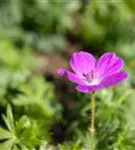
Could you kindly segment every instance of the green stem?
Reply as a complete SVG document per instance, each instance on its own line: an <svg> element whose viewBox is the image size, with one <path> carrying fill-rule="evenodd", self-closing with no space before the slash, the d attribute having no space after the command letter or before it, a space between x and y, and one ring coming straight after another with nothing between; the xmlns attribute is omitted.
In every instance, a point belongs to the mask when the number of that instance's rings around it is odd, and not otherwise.
<svg viewBox="0 0 135 150"><path fill-rule="evenodd" d="M95 92L92 92L92 104L91 117L91 124L90 128L91 138L91 149L94 150L95 150Z"/></svg>

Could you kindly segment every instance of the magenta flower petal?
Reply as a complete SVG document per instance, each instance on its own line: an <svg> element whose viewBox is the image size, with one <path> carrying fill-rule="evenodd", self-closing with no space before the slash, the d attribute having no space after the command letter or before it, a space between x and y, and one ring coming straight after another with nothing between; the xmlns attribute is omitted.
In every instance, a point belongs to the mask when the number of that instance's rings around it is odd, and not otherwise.
<svg viewBox="0 0 135 150"><path fill-rule="evenodd" d="M95 68L95 61L96 61L94 57L90 54L86 52L82 52L82 51L80 52L75 52L72 57L70 61L70 65L74 72L80 75L82 75L83 73L87 73L86 74L90 72Z"/></svg>
<svg viewBox="0 0 135 150"><path fill-rule="evenodd" d="M96 64L96 69L99 73L99 75L103 77L108 76L115 73L119 72L123 67L124 66L124 62L121 58L117 57L114 53L107 53L103 55L99 58L99 59Z"/></svg>
<svg viewBox="0 0 135 150"><path fill-rule="evenodd" d="M98 87L96 86L90 86L82 85L78 85L77 87L76 85L76 90L83 93L89 93L98 89Z"/></svg>
<svg viewBox="0 0 135 150"><path fill-rule="evenodd" d="M116 85L127 78L128 77L127 73L123 72L119 72L119 73L114 74L110 76L108 76L101 81L100 85L102 88L106 87L115 86Z"/></svg>
<svg viewBox="0 0 135 150"><path fill-rule="evenodd" d="M66 74L66 69L62 68L59 68L57 72L59 76L65 76Z"/></svg>
<svg viewBox="0 0 135 150"><path fill-rule="evenodd" d="M63 68L61 68L58 70L58 74L61 76L65 76L66 77L71 81L77 84L81 85L85 85L85 82L75 74Z"/></svg>

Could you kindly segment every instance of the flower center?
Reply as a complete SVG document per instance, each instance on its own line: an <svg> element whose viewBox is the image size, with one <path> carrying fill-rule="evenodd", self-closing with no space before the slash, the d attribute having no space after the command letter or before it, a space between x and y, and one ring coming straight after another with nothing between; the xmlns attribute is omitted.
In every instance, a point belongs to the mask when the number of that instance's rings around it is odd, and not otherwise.
<svg viewBox="0 0 135 150"><path fill-rule="evenodd" d="M86 74L87 73L83 73L83 75L85 79L84 80L90 85L97 85L99 83L99 79L96 72L92 70L91 72Z"/></svg>

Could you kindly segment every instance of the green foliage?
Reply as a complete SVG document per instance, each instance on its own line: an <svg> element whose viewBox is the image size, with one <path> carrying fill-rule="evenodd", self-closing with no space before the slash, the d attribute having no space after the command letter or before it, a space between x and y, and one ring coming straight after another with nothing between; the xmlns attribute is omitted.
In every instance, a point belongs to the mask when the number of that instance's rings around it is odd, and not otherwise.
<svg viewBox="0 0 135 150"><path fill-rule="evenodd" d="M6 39L1 39L0 44L0 49L1 47L0 51L1 55L0 56L0 63L2 67L10 69L19 69L21 70L26 69L24 70L28 69L33 62L32 61L32 56L30 54L30 48L29 50L26 46L24 49L20 49L20 50L15 47L12 42L8 42L10 41ZM22 59L23 58L25 59Z"/></svg>
<svg viewBox="0 0 135 150"><path fill-rule="evenodd" d="M67 31L72 29L74 25L74 22L71 16L74 12L78 11L80 5L79 1L53 0L44 0L46 1L40 0L33 0L29 1L23 0L25 1L19 0L7 0L5 1L1 1L0 4L0 17L1 27L0 25L1 32L0 34L7 37L11 39L12 41L30 45L31 46L35 49L43 51L47 53L54 52L54 50L64 50L66 45L67 41L64 36L64 35Z"/></svg>
<svg viewBox="0 0 135 150"><path fill-rule="evenodd" d="M135 145L135 134L134 121L135 111L133 110L134 104L134 92L132 88L126 83L121 86L120 86L114 89L109 89L101 90L103 91L97 93L96 100L96 133L95 138L96 149L115 150L125 150L129 149L130 150L134 149ZM91 137L89 132L88 131L90 124L89 119L90 121L91 100L90 96L86 97L82 95L78 95L78 99L77 97L74 98L76 102L76 108L67 113L67 119L69 119L67 122L70 120L70 124L68 127L67 131L69 131L68 135L69 141L72 137L73 141L77 139L81 141L80 145L82 150L85 149L91 149ZM71 118L70 113L73 113ZM75 119L71 120L72 117ZM124 91L123 95L121 93Z"/></svg>
<svg viewBox="0 0 135 150"><path fill-rule="evenodd" d="M49 131L54 121L59 120L61 115L60 116L59 110L60 112L60 105L54 101L54 96L52 88L53 88L51 84L47 83L44 82L43 78L39 77L32 77L29 82L25 83L25 82L21 84L18 88L19 92L16 97L14 97L12 101L10 101L14 106L15 113L15 117L16 119L14 120L13 115L11 109L11 107L8 107L7 112L7 117L3 116L4 120L5 123L8 130L6 130L2 128L0 128L1 134L0 140L5 141L0 144L0 149L7 150L11 148L11 147L16 150L17 148L19 149L30 150L41 143L43 140L47 140L50 139ZM15 121L18 118L20 118L19 121ZM57 116L55 115L57 112ZM23 110L23 115L22 113Z"/></svg>
<svg viewBox="0 0 135 150"><path fill-rule="evenodd" d="M80 141L75 142L74 144L70 143L66 144L59 144L58 146L54 146L49 144L46 142L45 142L41 145L39 150L57 150L55 149L60 150L82 150L82 148L80 146Z"/></svg>
<svg viewBox="0 0 135 150"><path fill-rule="evenodd" d="M111 90L107 92L102 91L100 95L100 99L102 100L102 103L100 103L97 109L97 113L98 129L97 134L98 144L98 148L101 149L102 149L102 147L106 149L133 149L134 147L134 137L131 138L131 135L135 134L132 132L135 132L133 129L131 132L131 119L129 122L128 113L130 112L130 108L128 105L132 103L131 94L132 96L133 92L132 89L127 89L123 95L121 95L121 92L124 91L124 88L120 89L122 90L118 90L113 92ZM109 95L107 99L104 100L103 98L106 97ZM130 143L126 142L128 141L133 141ZM105 141L106 137L108 139ZM134 114L131 115L134 116ZM99 108L100 106L100 109L98 109Z"/></svg>
<svg viewBox="0 0 135 150"><path fill-rule="evenodd" d="M135 17L134 19L135 9L135 5L133 1L121 0L118 1L114 0L109 1L91 0L88 5L85 11L83 18L82 18L80 30L81 30L80 34L82 41L83 39L83 44L84 44L94 49L98 49L115 51L120 54L127 58L130 56L130 58L133 57L133 53L128 53L127 50L128 48L128 51L134 51L134 48L131 46L134 45L135 31L134 27L135 23L134 24Z"/></svg>
<svg viewBox="0 0 135 150"><path fill-rule="evenodd" d="M31 52L27 47L23 47L25 48L19 50L19 49L14 46L12 42L11 42L7 39L4 38L0 40L0 71L0 86L1 88L0 93L0 97L1 105L3 102L3 104L7 102L5 99L6 94L10 91L7 90L11 89L15 89L19 84L23 82L29 77L31 73L30 74L30 69L32 69L35 65Z"/></svg>
<svg viewBox="0 0 135 150"><path fill-rule="evenodd" d="M81 142L80 141L79 139L78 141L71 144L72 143L65 144L61 145L63 144L59 145L59 149L62 150L82 150L82 149L80 145Z"/></svg>
<svg viewBox="0 0 135 150"><path fill-rule="evenodd" d="M29 150L33 149L45 141L51 139L51 134L50 136L49 131L54 122L55 121L59 120L61 116L60 112L61 108L59 102L56 103L56 99L54 93L54 86L46 81L44 79L41 75L37 76L32 75L31 69L35 68L34 56L30 50L26 47L19 49L12 44L7 38L3 38L0 42L0 69L1 67L0 76L0 88L1 86L0 95L0 103L1 113L4 113L4 109L8 103L12 104L14 112L14 119L10 107L8 107L7 112L7 116L3 116L6 126L7 130L1 127L0 129L1 135L0 139L1 141L0 145L0 149L5 150L10 150L11 148L15 150L23 149L24 150Z"/></svg>
<svg viewBox="0 0 135 150"><path fill-rule="evenodd" d="M4 150L8 150L12 149L15 150L19 150L23 149L24 150L28 150L33 148L41 143L41 141L38 137L37 126L34 121L30 120L28 117L24 116L23 116L17 121L14 120L11 108L12 107L8 106L7 111L6 117L4 114L3 117L4 121L7 129L1 128L0 129L0 140L3 141L0 145L0 149Z"/></svg>
<svg viewBox="0 0 135 150"><path fill-rule="evenodd" d="M33 77L26 83L24 83L18 87L18 88L20 92L13 100L12 102L17 108L18 110L20 107L21 111L23 108L24 113L28 115L30 117L34 119L38 123L39 131L42 134L39 136L48 138L50 137L48 131L49 130L51 125L53 122L53 120L59 120L61 116L61 114L59 113L61 109L60 105L57 103L56 104L53 87L50 83L45 82L43 78L41 77ZM57 115L54 114L58 113L57 114ZM21 112L20 113L21 115Z"/></svg>

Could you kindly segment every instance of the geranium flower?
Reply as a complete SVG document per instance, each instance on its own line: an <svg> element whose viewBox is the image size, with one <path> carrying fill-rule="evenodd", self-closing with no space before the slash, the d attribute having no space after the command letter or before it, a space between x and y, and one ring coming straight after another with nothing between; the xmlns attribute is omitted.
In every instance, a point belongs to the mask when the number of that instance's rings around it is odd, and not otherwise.
<svg viewBox="0 0 135 150"><path fill-rule="evenodd" d="M64 76L74 83L77 84L76 89L81 92L86 93L99 90L107 87L111 87L116 85L127 78L127 73L121 71L124 66L124 62L121 58L117 57L115 53L106 53L104 54L97 60L89 53L81 51L79 52L75 52L72 57L70 61L70 65L73 71L74 72L71 72L64 68L60 68L58 71L58 73L60 76Z"/></svg>

